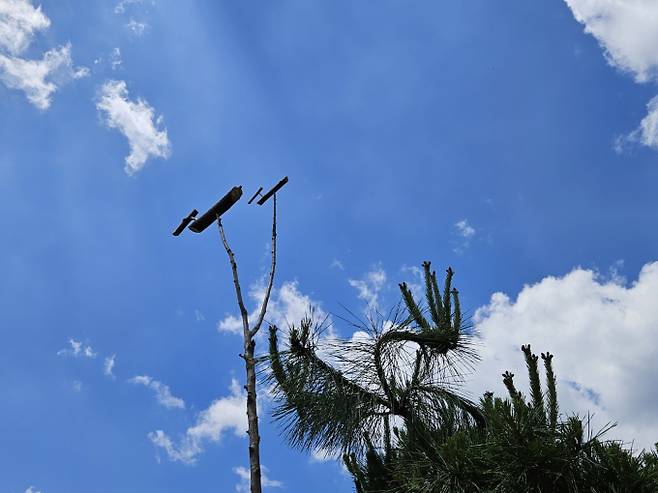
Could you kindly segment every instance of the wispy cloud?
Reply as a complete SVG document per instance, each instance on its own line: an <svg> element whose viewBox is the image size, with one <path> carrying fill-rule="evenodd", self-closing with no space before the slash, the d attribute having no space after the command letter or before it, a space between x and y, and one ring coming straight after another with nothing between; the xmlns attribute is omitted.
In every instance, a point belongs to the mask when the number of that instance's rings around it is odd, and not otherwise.
<svg viewBox="0 0 658 493"><path fill-rule="evenodd" d="M367 303L367 311L375 311L379 309L379 295L386 283L387 275L381 266L375 266L360 279L348 279L348 284L357 290L357 297Z"/></svg>
<svg viewBox="0 0 658 493"><path fill-rule="evenodd" d="M465 218L455 223L455 227L457 231L460 236L466 239L471 239L475 235L476 231L468 222Z"/></svg>
<svg viewBox="0 0 658 493"><path fill-rule="evenodd" d="M470 245L471 240L476 236L476 232L475 228L470 225L467 219L461 219L455 223L455 233L459 239L459 243L453 250L455 253L460 254L464 252Z"/></svg>
<svg viewBox="0 0 658 493"><path fill-rule="evenodd" d="M52 95L66 82L89 75L89 69L82 67L74 68L71 53L71 43L47 50L40 59L27 59L20 56L28 48L36 33L47 30L51 22L39 7L34 7L29 0L1 0L0 5L0 80L9 88L23 91L30 102L39 109L46 110L52 102Z"/></svg>
<svg viewBox="0 0 658 493"><path fill-rule="evenodd" d="M120 131L128 140L130 148L130 153L125 160L126 164L125 169L127 173L131 175L142 169L150 156L159 157L166 159L171 155L171 147L166 128L161 129L163 122L163 116L156 117L154 110L144 99L130 100L126 83L122 81L110 80L103 85L96 105L98 110L103 113L107 125Z"/></svg>
<svg viewBox="0 0 658 493"><path fill-rule="evenodd" d="M330 268L336 268L342 271L346 270L342 261L338 259L333 259L330 265Z"/></svg>
<svg viewBox="0 0 658 493"><path fill-rule="evenodd" d="M70 348L65 348L58 351L56 355L60 356L82 357L91 358L95 358L97 354L90 345L86 344L71 338L69 340Z"/></svg>
<svg viewBox="0 0 658 493"><path fill-rule="evenodd" d="M143 3L143 0L120 0L116 5L114 11L117 14L121 14L125 13L126 9L126 7L132 4L139 4Z"/></svg>
<svg viewBox="0 0 658 493"><path fill-rule="evenodd" d="M425 294L424 278L422 269L416 266L411 266L403 265L400 270L405 276L404 281L416 300L420 300L424 298Z"/></svg>
<svg viewBox="0 0 658 493"><path fill-rule="evenodd" d="M38 490L33 486L29 486L25 491L25 493L42 493L42 492Z"/></svg>
<svg viewBox="0 0 658 493"><path fill-rule="evenodd" d="M119 47L115 47L112 51L110 55L109 60L110 66L112 70L116 70L121 66L123 62L122 61L121 51Z"/></svg>
<svg viewBox="0 0 658 493"><path fill-rule="evenodd" d="M233 469L234 473L238 475L241 481L235 486L235 490L239 493L249 493L250 489L250 470L244 467L240 466ZM279 488L283 487L283 483L280 481L270 479L267 474L268 470L265 466L261 465L261 486L264 488Z"/></svg>
<svg viewBox="0 0 658 493"><path fill-rule="evenodd" d="M628 134L619 136L615 142L614 148L617 153L623 153L629 147L638 144L640 144L658 151L658 95L651 99L647 105L647 115L641 121L638 127Z"/></svg>
<svg viewBox="0 0 658 493"><path fill-rule="evenodd" d="M113 371L115 364L116 355L114 354L110 356L105 358L104 363L104 375L105 375L113 379L115 376L113 373Z"/></svg>
<svg viewBox="0 0 658 493"><path fill-rule="evenodd" d="M183 399L174 396L168 386L158 381L147 375L142 375L140 376L136 376L128 380L128 382L137 385L142 385L151 389L154 391L157 402L166 408L174 408L185 409L185 403Z"/></svg>
<svg viewBox="0 0 658 493"><path fill-rule="evenodd" d="M142 36L145 32L148 26L148 24L144 22L140 22L133 19L129 19L131 20L126 24L126 28L130 31L136 36Z"/></svg>
<svg viewBox="0 0 658 493"><path fill-rule="evenodd" d="M189 465L195 463L198 457L202 453L207 442L218 442L225 432L232 431L238 436L244 437L247 428L246 407L246 394L241 390L238 382L234 378L230 387L231 395L216 400L206 409L199 414L194 425L189 427L177 443L161 430L157 430L147 435L153 444L164 450L171 461L179 461Z"/></svg>

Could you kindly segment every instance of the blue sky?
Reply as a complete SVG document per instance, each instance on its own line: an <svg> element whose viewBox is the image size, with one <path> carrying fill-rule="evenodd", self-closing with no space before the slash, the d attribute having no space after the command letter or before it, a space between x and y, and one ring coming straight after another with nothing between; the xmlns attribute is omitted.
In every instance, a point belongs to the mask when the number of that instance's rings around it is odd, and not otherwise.
<svg viewBox="0 0 658 493"><path fill-rule="evenodd" d="M594 410L604 419L619 420L618 437L646 446L658 440L658 395L652 378L658 368L650 349L658 342L657 265L658 102L652 106L658 72L658 10L650 0L465 2L351 2L105 1L41 0L0 0L0 231L0 327L4 339L0 349L0 490L23 493L241 491L239 468L247 465L247 443L241 430L241 338L230 331L236 310L228 263L215 229L174 238L170 231L192 207L203 211L234 185L243 185L246 196L289 175L290 182L279 195L279 259L270 321L284 323L313 305L330 314L344 314L341 303L358 313L396 303L398 281L418 282L414 268L427 258L440 270L452 265L464 305L483 338L483 363L470 384L474 394L496 386L500 370L522 368L517 345L530 341L536 350L555 352L564 412ZM269 417L270 402L262 402L262 456L273 491L351 491L351 483L339 464L289 449ZM226 217L224 226L237 254L243 286L256 297L268 264L270 207L247 206L245 197ZM334 317L338 334L349 338L352 330Z"/></svg>

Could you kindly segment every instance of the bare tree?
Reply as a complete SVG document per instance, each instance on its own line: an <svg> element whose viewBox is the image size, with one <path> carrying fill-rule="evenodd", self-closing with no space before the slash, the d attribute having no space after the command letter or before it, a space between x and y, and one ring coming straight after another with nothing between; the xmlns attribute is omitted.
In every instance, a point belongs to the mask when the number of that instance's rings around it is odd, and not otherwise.
<svg viewBox="0 0 658 493"><path fill-rule="evenodd" d="M256 321L251 327L248 312L244 304L235 256L228 243L222 223L221 218L217 215L217 222L220 236L230 262L238 305L240 310L243 328L243 335L244 353L240 355L244 360L247 380L245 387L247 394L247 406L250 466L250 483L251 493L261 493L260 440L257 407L255 346L256 344L255 337L261 327L266 313L275 275L276 263L276 224L277 217L276 194L273 194L273 209L271 251L271 263L267 286Z"/></svg>

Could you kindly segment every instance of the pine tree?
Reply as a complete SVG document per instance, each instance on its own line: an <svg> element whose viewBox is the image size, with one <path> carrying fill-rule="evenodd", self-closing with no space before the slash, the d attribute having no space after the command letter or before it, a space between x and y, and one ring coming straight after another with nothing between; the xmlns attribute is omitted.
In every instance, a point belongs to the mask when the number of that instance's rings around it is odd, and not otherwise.
<svg viewBox="0 0 658 493"><path fill-rule="evenodd" d="M429 262L423 263L425 305L418 304L408 284L399 284L403 304L385 319L371 325L368 337L346 341L322 333L322 325L309 316L290 329L286 349L280 349L276 327L270 327L270 378L278 404L273 416L281 423L290 444L303 449L340 453L354 480L357 493L512 492L658 492L658 456L655 451L635 454L620 443L602 439L612 424L595 433L591 430L589 417L560 416L557 398L556 379L550 352L541 354L545 376L545 391L542 386L538 358L529 345L520 347L526 361L530 392L529 400L516 386L512 372L501 375L509 396L502 398L487 392L477 404L467 399L458 391L462 373L478 358L472 349L472 335L463 324L458 291L452 287L453 270L448 268L442 294Z"/></svg>

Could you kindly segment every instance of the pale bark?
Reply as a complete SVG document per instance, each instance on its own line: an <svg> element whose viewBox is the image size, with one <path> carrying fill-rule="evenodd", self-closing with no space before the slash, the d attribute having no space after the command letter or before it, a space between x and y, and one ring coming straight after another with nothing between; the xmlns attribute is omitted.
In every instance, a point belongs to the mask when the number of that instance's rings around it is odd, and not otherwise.
<svg viewBox="0 0 658 493"><path fill-rule="evenodd" d="M273 200L272 244L271 249L272 261L265 294L256 323L253 328L249 328L249 317L243 301L236 260L227 240L221 220L217 218L218 227L221 239L230 261L237 300L240 311L243 327L244 351L243 357L245 364L247 383L245 387L247 394L247 407L250 467L250 493L261 493L260 439L257 406L256 379L255 342L254 338L261 326L265 316L273 284L276 265L276 193Z"/></svg>

